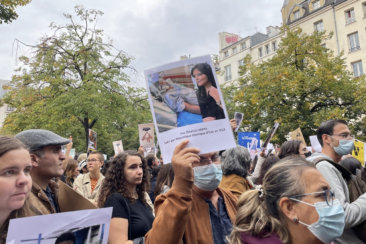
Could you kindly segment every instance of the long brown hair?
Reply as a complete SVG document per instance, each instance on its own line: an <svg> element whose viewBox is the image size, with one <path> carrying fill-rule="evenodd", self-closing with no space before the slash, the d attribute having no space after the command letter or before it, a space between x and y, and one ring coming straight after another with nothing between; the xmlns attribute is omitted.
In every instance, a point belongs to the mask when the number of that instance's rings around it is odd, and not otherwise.
<svg viewBox="0 0 366 244"><path fill-rule="evenodd" d="M78 166L78 164L77 160L71 159L67 159L67 165L64 174L66 179L65 180L66 183L71 186L73 185L73 181L75 176L74 175L75 170Z"/></svg>
<svg viewBox="0 0 366 244"><path fill-rule="evenodd" d="M162 191L164 185L166 185L170 188L171 188L174 178L174 171L171 163L167 164L162 165L157 177L156 184L154 192L155 199Z"/></svg>
<svg viewBox="0 0 366 244"><path fill-rule="evenodd" d="M118 154L112 161L101 187L100 191L100 195L98 201L98 206L103 208L107 198L113 193L117 192L123 195L127 199L131 202L135 201L134 200L131 195L126 186L126 178L124 174L125 167L127 158L130 156L136 156L140 158L142 163L143 173L142 184L137 185L136 189L138 196L139 200L143 202L147 207L148 205L145 199L145 193L146 189L149 189L149 178L145 159L136 151L125 151L125 152Z"/></svg>
<svg viewBox="0 0 366 244"><path fill-rule="evenodd" d="M0 136L0 157L4 155L6 153L13 150L20 149L26 149L25 145L19 140L13 137L9 136Z"/></svg>

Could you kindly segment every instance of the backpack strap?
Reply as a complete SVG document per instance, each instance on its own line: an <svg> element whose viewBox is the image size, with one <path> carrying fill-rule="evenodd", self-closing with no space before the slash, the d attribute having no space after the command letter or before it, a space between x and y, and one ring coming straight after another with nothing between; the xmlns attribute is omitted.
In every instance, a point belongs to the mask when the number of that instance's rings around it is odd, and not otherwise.
<svg viewBox="0 0 366 244"><path fill-rule="evenodd" d="M313 164L316 165L322 161L326 161L335 167L342 175L342 176L347 182L351 180L352 176L352 173L346 168L339 164L334 162L331 160L324 157L319 157L321 158L317 158L311 162L315 163Z"/></svg>

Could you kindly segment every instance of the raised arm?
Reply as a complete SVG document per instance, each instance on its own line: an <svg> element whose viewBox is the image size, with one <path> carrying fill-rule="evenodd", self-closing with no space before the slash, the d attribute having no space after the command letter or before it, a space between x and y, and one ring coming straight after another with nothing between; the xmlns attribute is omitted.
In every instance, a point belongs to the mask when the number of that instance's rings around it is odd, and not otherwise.
<svg viewBox="0 0 366 244"><path fill-rule="evenodd" d="M175 175L172 187L168 193L160 195L158 197L155 201L155 219L152 226L152 229L146 234L145 239L146 243L154 244L155 243L182 243L183 236L185 231L185 227L190 214L192 199L193 173L192 163L199 162L200 159L198 155L199 150L196 148L185 148L189 141L184 141L175 148L172 160L172 163Z"/></svg>

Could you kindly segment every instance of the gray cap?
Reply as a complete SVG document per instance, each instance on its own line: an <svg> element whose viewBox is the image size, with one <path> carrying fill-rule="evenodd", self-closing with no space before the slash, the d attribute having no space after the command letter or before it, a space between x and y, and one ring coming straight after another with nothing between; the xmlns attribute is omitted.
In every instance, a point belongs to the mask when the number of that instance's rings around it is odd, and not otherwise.
<svg viewBox="0 0 366 244"><path fill-rule="evenodd" d="M38 150L46 146L53 145L63 145L67 144L71 141L58 135L50 131L41 129L29 129L31 130L26 130L19 133L15 136L15 137L21 141L28 147L30 151L33 151Z"/></svg>

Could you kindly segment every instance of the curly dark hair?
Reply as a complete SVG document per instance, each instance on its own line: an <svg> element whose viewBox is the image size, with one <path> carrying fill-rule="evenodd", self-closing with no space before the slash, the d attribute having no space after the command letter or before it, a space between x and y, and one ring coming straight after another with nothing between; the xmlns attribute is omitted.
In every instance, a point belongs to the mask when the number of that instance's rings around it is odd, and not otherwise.
<svg viewBox="0 0 366 244"><path fill-rule="evenodd" d="M117 192L123 195L127 199L131 202L135 201L134 200L126 187L126 179L124 173L127 158L130 156L136 156L140 158L142 163L143 173L142 183L136 186L136 190L138 195L138 199L143 202L147 207L148 205L145 199L145 193L146 189L149 189L149 177L147 169L147 165L145 159L136 151L125 151L125 152L118 154L112 161L101 187L100 191L100 195L98 201L98 206L103 208L107 198L112 194Z"/></svg>

